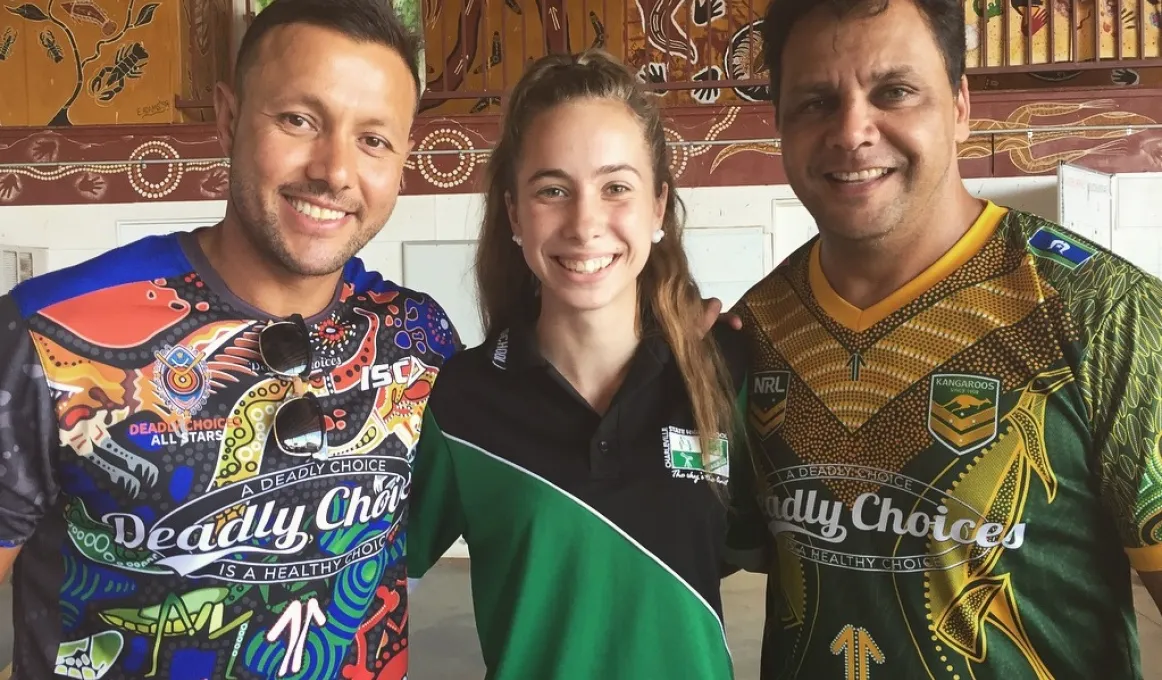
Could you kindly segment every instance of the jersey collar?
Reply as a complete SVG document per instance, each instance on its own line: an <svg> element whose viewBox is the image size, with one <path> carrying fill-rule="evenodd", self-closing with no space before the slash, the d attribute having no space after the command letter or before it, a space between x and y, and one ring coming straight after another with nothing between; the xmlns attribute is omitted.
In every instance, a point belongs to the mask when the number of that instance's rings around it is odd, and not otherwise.
<svg viewBox="0 0 1162 680"><path fill-rule="evenodd" d="M485 343L492 363L497 369L519 371L548 366L549 362L544 357L537 344L534 323L530 321L510 325ZM638 358L647 358L659 368L670 361L672 353L657 324L650 318L645 322L641 344L635 354L634 363L638 363Z"/></svg>
<svg viewBox="0 0 1162 680"><path fill-rule="evenodd" d="M863 332L913 301L964 264L980 251L995 232L1007 209L987 200L985 207L971 227L951 249L919 275L883 300L866 309L860 309L848 302L834 291L822 270L820 263L820 243L817 239L809 253L808 274L811 292L825 313L836 322L854 332Z"/></svg>

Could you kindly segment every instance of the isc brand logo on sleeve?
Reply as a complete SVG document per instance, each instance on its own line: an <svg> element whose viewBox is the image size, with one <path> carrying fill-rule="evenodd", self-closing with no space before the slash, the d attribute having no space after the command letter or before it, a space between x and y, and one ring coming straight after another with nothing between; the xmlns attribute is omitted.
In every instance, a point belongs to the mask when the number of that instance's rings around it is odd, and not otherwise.
<svg viewBox="0 0 1162 680"><path fill-rule="evenodd" d="M705 462L702 451L701 440L696 431L669 426L663 429L663 439L666 468L671 470L673 478L688 478L696 481L703 479L725 484L729 477L729 440L722 432L716 435L715 449Z"/></svg>
<svg viewBox="0 0 1162 680"><path fill-rule="evenodd" d="M766 439L784 423L791 376L790 372L785 370L773 370L755 373L752 377L749 399L748 417L751 427L760 438Z"/></svg>

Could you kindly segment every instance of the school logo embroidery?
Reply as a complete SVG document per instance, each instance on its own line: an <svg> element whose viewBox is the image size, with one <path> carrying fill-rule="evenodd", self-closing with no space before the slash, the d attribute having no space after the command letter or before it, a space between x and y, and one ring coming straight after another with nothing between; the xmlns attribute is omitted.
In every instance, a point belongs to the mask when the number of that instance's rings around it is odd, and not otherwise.
<svg viewBox="0 0 1162 680"><path fill-rule="evenodd" d="M930 387L928 428L933 437L958 455L969 453L988 444L997 436L999 417L998 406L1000 394L1000 380L976 375L936 374L931 377Z"/></svg>
<svg viewBox="0 0 1162 680"><path fill-rule="evenodd" d="M752 379L749 403L749 420L752 428L761 439L766 439L784 423L791 376L789 371L781 370L757 372Z"/></svg>
<svg viewBox="0 0 1162 680"><path fill-rule="evenodd" d="M729 440L723 433L716 434L716 446L704 462L700 437L696 431L671 426L663 429L664 452L666 468L671 470L673 478L687 478L696 481L704 479L724 484L729 477Z"/></svg>
<svg viewBox="0 0 1162 680"><path fill-rule="evenodd" d="M188 417L203 406L209 397L209 384L206 366L203 362L204 355L179 345L166 348L156 353L153 368L153 386L158 397L177 414Z"/></svg>
<svg viewBox="0 0 1162 680"><path fill-rule="evenodd" d="M1042 227L1031 236L1028 242L1036 255L1055 262L1072 270L1081 266L1095 255L1094 251L1076 239L1052 229Z"/></svg>

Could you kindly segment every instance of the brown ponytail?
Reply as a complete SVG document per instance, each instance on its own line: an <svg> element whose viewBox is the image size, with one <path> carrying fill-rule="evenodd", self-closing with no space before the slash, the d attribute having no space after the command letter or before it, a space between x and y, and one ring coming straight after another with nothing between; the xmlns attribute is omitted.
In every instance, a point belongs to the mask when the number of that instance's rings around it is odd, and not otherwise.
<svg viewBox="0 0 1162 680"><path fill-rule="evenodd" d="M686 214L673 182L660 112L652 98L623 64L601 50L588 50L577 55L552 54L534 62L514 88L507 103L501 138L491 155L486 173L485 219L477 251L476 272L483 324L490 338L519 320L533 317L538 309L536 282L521 253L511 242L512 231L505 202L506 193L516 194L515 169L526 131L539 115L560 104L581 99L601 99L622 101L640 122L653 159L656 196L668 185L669 189L662 228L667 235L654 246L638 282L640 317L654 317L679 366L691 403L705 464L717 445L717 433L733 434L738 431L730 379L714 337L701 334L703 311L701 294L693 281L681 237Z"/></svg>

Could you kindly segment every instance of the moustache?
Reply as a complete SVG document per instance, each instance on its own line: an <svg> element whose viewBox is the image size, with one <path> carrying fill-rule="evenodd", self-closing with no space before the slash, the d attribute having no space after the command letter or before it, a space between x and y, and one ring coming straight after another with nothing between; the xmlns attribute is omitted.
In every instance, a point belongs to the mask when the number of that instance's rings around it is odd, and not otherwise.
<svg viewBox="0 0 1162 680"><path fill-rule="evenodd" d="M287 184L280 187L280 193L288 196L308 199L316 199L335 209L354 214L361 214L363 205L346 198L335 192L324 182L310 182L306 183Z"/></svg>

